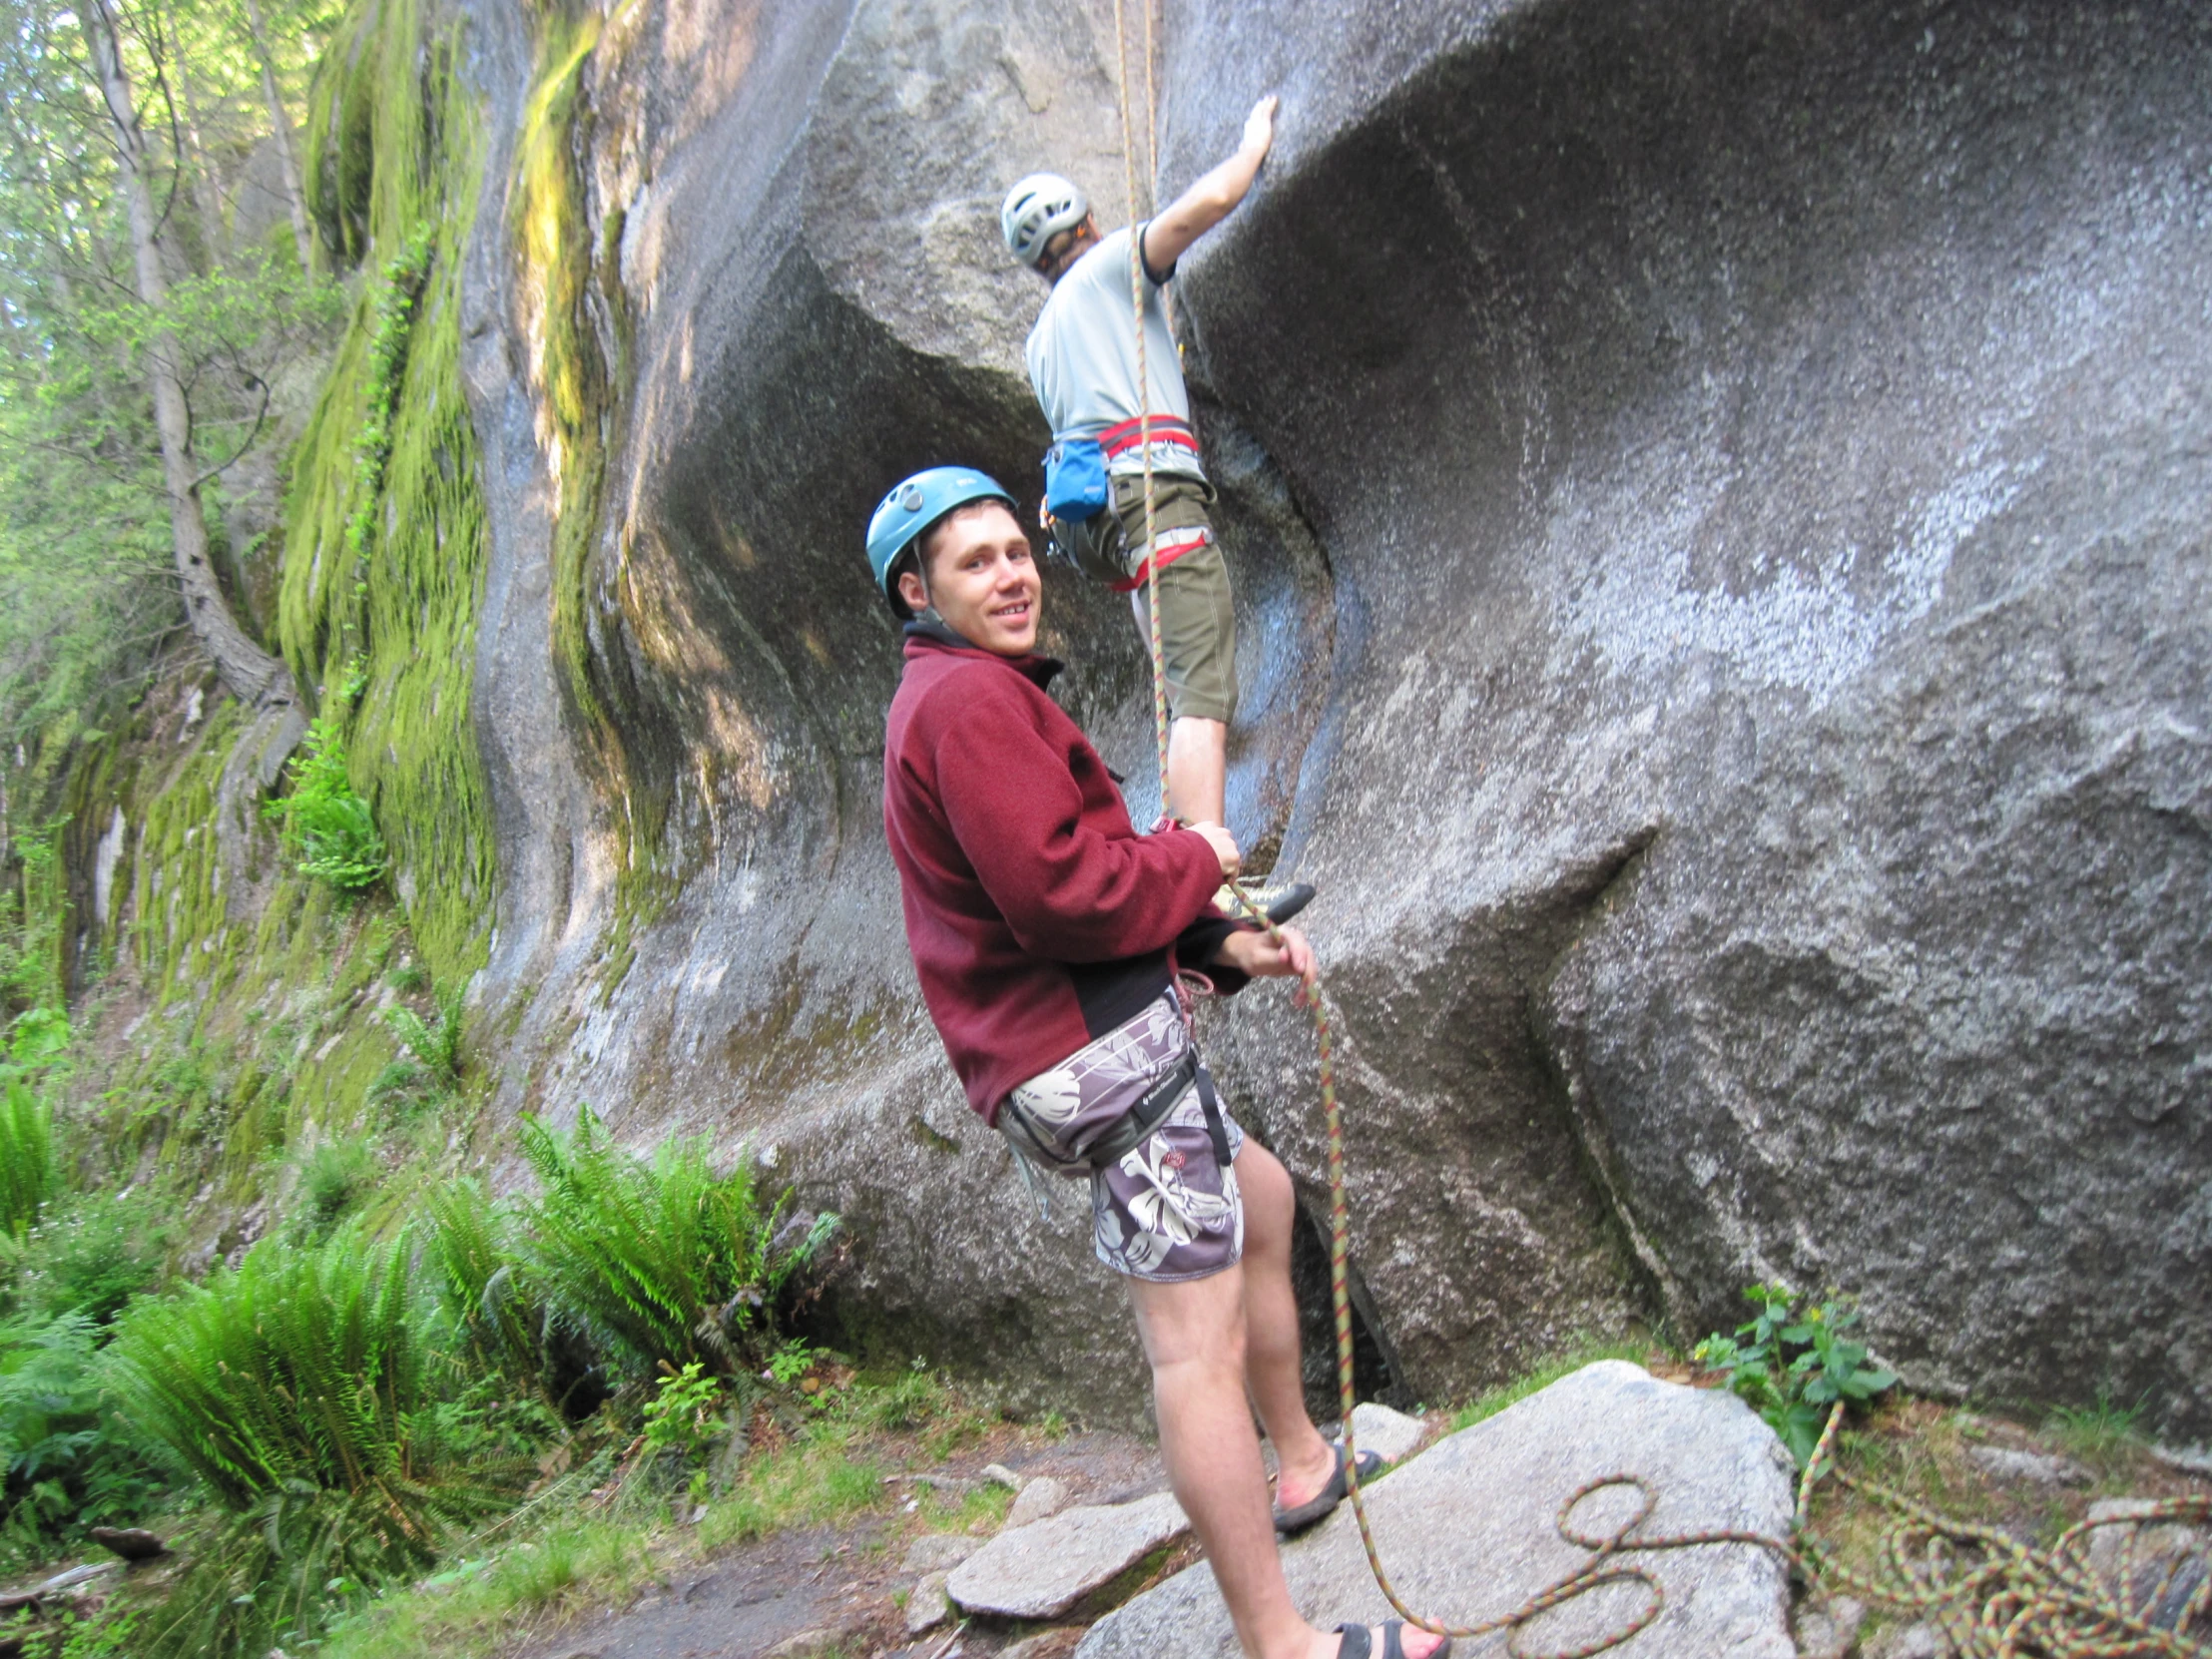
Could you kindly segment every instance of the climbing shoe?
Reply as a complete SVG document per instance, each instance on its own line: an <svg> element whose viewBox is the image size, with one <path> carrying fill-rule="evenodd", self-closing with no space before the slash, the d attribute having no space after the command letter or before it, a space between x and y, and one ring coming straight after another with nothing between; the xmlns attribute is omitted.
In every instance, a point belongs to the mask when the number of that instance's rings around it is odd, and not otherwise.
<svg viewBox="0 0 2212 1659"><path fill-rule="evenodd" d="M1225 884L1216 894L1215 903L1224 913L1240 919L1249 919L1248 911L1237 900L1238 895L1278 925L1286 922L1305 908L1315 896L1315 889L1311 883L1293 882L1277 885Z"/></svg>
<svg viewBox="0 0 2212 1659"><path fill-rule="evenodd" d="M1334 1442L1335 1468L1320 1492L1304 1503L1288 1508L1276 1507L1273 1517L1275 1529L1282 1536L1292 1536L1316 1524L1336 1508L1348 1494L1343 1442ZM1384 1462L1377 1452L1365 1450L1359 1453L1356 1467L1362 1483L1369 1481L1382 1473ZM1349 1634L1345 1651L1350 1652Z"/></svg>
<svg viewBox="0 0 2212 1659"><path fill-rule="evenodd" d="M1404 1627L1402 1620L1390 1620L1376 1628L1349 1622L1334 1627L1342 1636L1338 1659L1405 1659L1400 1635ZM1432 1651L1427 1659L1445 1659L1452 1646L1452 1639L1446 1636ZM1372 1632L1380 1628L1382 1639L1379 1652Z"/></svg>

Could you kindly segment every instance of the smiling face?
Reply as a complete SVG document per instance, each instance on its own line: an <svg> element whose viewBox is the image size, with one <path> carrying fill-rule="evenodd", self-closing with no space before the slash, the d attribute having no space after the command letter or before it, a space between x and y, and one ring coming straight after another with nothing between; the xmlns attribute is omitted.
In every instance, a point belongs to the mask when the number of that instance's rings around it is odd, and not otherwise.
<svg viewBox="0 0 2212 1659"><path fill-rule="evenodd" d="M914 612L933 607L945 624L975 646L1005 657L1023 656L1034 650L1040 610L1041 583L1027 537L1012 512L999 502L992 501L956 510L924 538L919 551L929 577L926 585L910 570L898 577L899 593Z"/></svg>

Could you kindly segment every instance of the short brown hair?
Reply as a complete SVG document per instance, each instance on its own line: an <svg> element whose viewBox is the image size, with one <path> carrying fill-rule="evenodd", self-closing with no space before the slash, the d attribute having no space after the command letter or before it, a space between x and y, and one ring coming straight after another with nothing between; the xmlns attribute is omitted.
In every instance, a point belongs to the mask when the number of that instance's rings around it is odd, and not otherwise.
<svg viewBox="0 0 2212 1659"><path fill-rule="evenodd" d="M899 595L898 580L902 573L914 572L927 588L929 562L934 558L939 532L955 521L993 506L1010 511L1003 500L993 496L965 502L947 511L916 536L892 562L885 574L885 593L895 617L902 621L911 620L914 614Z"/></svg>

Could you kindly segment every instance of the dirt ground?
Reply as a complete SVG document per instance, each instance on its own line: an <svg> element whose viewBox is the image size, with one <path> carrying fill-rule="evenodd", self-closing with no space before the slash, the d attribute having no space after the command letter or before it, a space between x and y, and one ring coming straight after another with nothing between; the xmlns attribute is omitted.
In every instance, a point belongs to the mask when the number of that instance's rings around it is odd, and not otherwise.
<svg viewBox="0 0 2212 1659"><path fill-rule="evenodd" d="M629 1606L602 1608L510 1649L506 1659L758 1659L774 1651L895 1655L902 1659L983 1659L1018 1641L1047 1638L1024 1650L1023 1659L1052 1659L1072 1648L1083 1627L971 1621L965 1628L944 1625L909 1643L894 1594L911 1588L914 1576L902 1570L903 1555L916 1533L902 1509L839 1527L817 1527L759 1539L677 1572ZM1052 1476L1070 1488L1069 1504L1122 1503L1167 1487L1156 1448L1128 1435L1086 1431L1049 1444L1031 1444L1003 1429L922 1472L957 1480L981 1480L983 1466L994 1462L1025 1478ZM1188 1545L1172 1552L1153 1577L1179 1570L1193 1557Z"/></svg>

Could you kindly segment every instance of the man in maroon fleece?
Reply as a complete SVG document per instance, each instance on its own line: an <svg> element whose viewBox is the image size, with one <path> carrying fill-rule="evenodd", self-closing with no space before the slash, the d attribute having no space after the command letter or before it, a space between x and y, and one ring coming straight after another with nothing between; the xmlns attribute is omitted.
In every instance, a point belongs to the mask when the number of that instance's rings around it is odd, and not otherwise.
<svg viewBox="0 0 2212 1659"><path fill-rule="evenodd" d="M1345 1493L1342 1447L1323 1438L1305 1411L1290 1259L1295 1197L1285 1167L1226 1116L1192 1044L1179 971L1201 971L1227 994L1255 976L1310 976L1311 949L1293 928L1278 943L1214 909L1213 894L1239 867L1234 838L1217 825L1137 835L1105 764L1045 689L1060 665L1034 654L1041 586L1028 541L1002 488L971 469L936 468L903 482L878 507L867 533L871 569L905 630L905 669L886 722L885 833L901 878L906 929L923 995L973 1109L1001 1130L1025 1163L1089 1181L1097 1256L1125 1279L1152 1372L1164 1460L1253 1659L1440 1659L1449 1642L1397 1623L1316 1630L1290 1600L1274 1538L1318 1521ZM1258 1407L1280 1468L1273 1516L1251 1408Z"/></svg>

